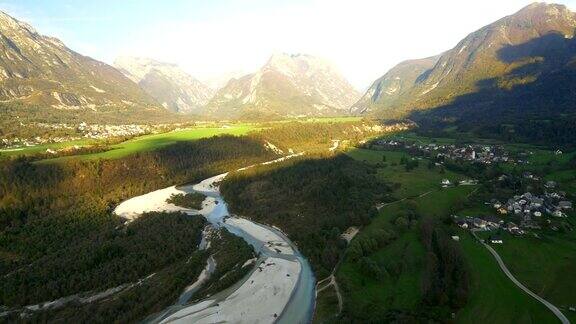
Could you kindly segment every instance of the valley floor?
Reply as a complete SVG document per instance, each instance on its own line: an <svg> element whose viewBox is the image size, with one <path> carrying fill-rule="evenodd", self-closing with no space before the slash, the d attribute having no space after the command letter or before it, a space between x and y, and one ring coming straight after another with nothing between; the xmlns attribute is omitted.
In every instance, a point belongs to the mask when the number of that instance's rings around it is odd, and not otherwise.
<svg viewBox="0 0 576 324"><path fill-rule="evenodd" d="M388 231L395 232L396 238L390 243L364 254L362 262L353 259L350 254L351 245L336 272L336 281L343 287L344 307L340 317L359 320L396 319L406 319L420 316L442 318L451 317L462 323L554 323L559 321L549 309L516 286L503 272L494 258L470 233L453 225L445 225L447 234L460 238L455 244L460 249L470 271L470 283L467 301L456 310L431 308L425 304L422 289L426 266L425 251L418 233L418 219L432 218L444 223L453 215L487 215L495 211L477 206L483 204L483 184L442 188L439 183L446 178L452 183L471 178L469 174L447 170L443 167L429 163L427 158L417 157L401 150L389 150L351 149L345 153L357 160L378 166L377 178L398 184L393 192L396 202L380 204L378 216L355 237L356 245L364 245L376 235ZM542 238L516 237L502 232L505 244L494 246L515 277L530 289L559 307L561 312L572 321L576 320L575 312L570 310L576 303L570 292L574 289L566 270L576 264L572 257L575 252L573 234L575 230L571 229L568 234L544 232L538 233ZM531 162L513 171L517 174L527 170L542 172L542 165L558 165L557 169L562 170L574 154L556 155L551 151L526 145L507 145L510 150L529 150L535 152L530 157ZM315 322L329 322L338 312L338 304L333 291L323 291L317 295L319 308ZM545 179L558 179L571 198L576 194L572 187L576 179L571 171L557 171L546 174ZM407 210L416 215L415 223L406 225L397 219L405 216ZM455 143L450 139L436 139L413 137L418 141L425 143ZM382 273L375 277L365 262L376 264ZM404 159L419 161L417 166L409 170L405 166ZM503 172L511 172L504 164ZM563 173L571 172L569 176L559 176ZM573 218L568 218L568 224L573 224ZM547 261L548 256L554 258Z"/></svg>

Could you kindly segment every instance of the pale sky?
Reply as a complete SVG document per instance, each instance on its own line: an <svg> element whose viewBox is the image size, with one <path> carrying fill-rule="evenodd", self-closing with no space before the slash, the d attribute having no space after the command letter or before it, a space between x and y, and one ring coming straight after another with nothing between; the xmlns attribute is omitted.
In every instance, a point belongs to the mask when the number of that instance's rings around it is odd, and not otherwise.
<svg viewBox="0 0 576 324"><path fill-rule="evenodd" d="M366 89L371 83L400 61L434 55L451 48L469 33L502 17L513 13L532 2L524 0L408 0L398 1L376 0L273 0L248 0L244 1L224 0L165 0L159 1L137 0L0 0L0 9L34 26L40 33L57 37L75 51L109 63L121 55L141 56L179 64L185 70L200 80L216 77L232 71L253 72L266 62L273 52L304 53L320 56L331 61L358 90ZM576 0L556 1L576 10Z"/></svg>

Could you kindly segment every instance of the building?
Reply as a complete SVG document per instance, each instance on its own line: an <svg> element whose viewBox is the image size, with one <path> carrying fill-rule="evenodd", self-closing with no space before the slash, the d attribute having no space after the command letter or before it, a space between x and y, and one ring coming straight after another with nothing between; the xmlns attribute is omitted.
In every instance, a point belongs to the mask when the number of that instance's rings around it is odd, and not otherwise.
<svg viewBox="0 0 576 324"><path fill-rule="evenodd" d="M493 244L503 244L503 241L501 237L494 235L495 236L491 236L488 241Z"/></svg>
<svg viewBox="0 0 576 324"><path fill-rule="evenodd" d="M561 201L558 203L558 207L561 209L572 209L573 207L572 202L568 201Z"/></svg>
<svg viewBox="0 0 576 324"><path fill-rule="evenodd" d="M485 220L478 218L474 218L472 222L474 227L481 229L486 229L486 228L488 224Z"/></svg>

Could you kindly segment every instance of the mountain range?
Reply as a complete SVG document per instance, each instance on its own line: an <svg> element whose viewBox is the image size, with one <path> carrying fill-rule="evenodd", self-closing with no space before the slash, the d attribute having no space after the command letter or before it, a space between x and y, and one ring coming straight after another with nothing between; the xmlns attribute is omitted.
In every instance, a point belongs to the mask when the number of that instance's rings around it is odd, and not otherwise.
<svg viewBox="0 0 576 324"><path fill-rule="evenodd" d="M429 109L456 105L468 113L474 110L479 111L499 102L493 97L513 96L526 87L532 87L543 82L553 75L573 73L575 49L573 39L576 27L576 14L572 12L562 5L539 3L534 3L509 16L505 17L470 34L462 40L453 48L439 55L423 59L407 61L399 64L375 82L358 102L353 105L352 112L372 114L385 117L405 117L415 110ZM546 93L538 92L542 102L551 99ZM527 98L521 98L517 103L523 105L527 102ZM481 91L482 96L472 96ZM473 101L466 99L471 96L475 97ZM510 107L499 107L504 110Z"/></svg>
<svg viewBox="0 0 576 324"><path fill-rule="evenodd" d="M223 85L218 91L199 81L175 65L146 58L130 57L120 57L114 62L114 67L77 53L65 46L60 40L40 34L27 24L0 11L0 106L4 110L5 122L17 118L23 120L41 122L74 122L83 121L105 123L120 123L162 121L179 121L186 114L210 118L247 118L309 116L331 116L348 114L349 106L359 98L359 93L327 62L319 58L302 54L275 54L259 71L225 82L220 79L212 80L214 84Z"/></svg>
<svg viewBox="0 0 576 324"><path fill-rule="evenodd" d="M90 116L102 122L119 122L161 120L180 120L184 113L211 119L253 119L310 116L358 115L390 119L411 119L428 128L440 129L455 126L463 130L476 130L486 133L521 133L527 136L536 129L565 127L558 123L575 121L576 93L572 88L576 81L576 15L563 5L534 3L509 16L505 17L469 34L452 48L436 56L401 62L374 82L364 95L360 95L330 63L320 58L304 54L275 54L257 71L228 81L216 80L219 89L208 86L174 65L143 58L118 58L114 67L74 52L57 39L41 35L28 25L0 12L0 106L6 110L8 118L31 114L38 120L82 120Z"/></svg>
<svg viewBox="0 0 576 324"><path fill-rule="evenodd" d="M325 60L309 55L280 53L272 55L268 62L256 72L237 79L230 80L227 85L218 91L207 107L207 113L214 116L224 116L230 118L262 115L291 117L298 116L330 116L347 114L350 105L359 98L359 94L333 66Z"/></svg>
<svg viewBox="0 0 576 324"><path fill-rule="evenodd" d="M0 11L0 100L3 105L18 105L39 107L41 116L52 116L71 111L81 114L87 112L94 115L107 116L111 114L127 116L162 114L154 99L147 95L143 90L113 67L70 50L58 39L41 35L29 25L19 21Z"/></svg>
<svg viewBox="0 0 576 324"><path fill-rule="evenodd" d="M160 62L147 58L125 57L120 57L114 62L114 66L127 77L136 83L148 94L155 99L165 108L171 111L181 113L192 113L197 114L202 113L202 108L207 104L214 94L214 90L188 74L174 64Z"/></svg>

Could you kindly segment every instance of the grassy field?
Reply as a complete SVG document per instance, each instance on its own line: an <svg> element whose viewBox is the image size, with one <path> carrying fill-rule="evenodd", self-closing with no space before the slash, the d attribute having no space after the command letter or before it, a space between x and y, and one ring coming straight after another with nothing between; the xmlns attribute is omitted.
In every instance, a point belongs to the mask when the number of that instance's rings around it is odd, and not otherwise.
<svg viewBox="0 0 576 324"><path fill-rule="evenodd" d="M216 123L206 123L199 127L190 129L158 134L140 136L124 142L110 146L111 150L104 152L63 157L50 159L50 162L54 162L74 158L89 159L111 159L123 157L138 152L150 150L175 143L179 141L186 141L209 137L223 134L238 135L243 135L251 131L260 129L264 126L258 123L247 123L233 124L225 128L220 126ZM77 146L88 146L104 142L91 139L82 139L80 140L71 141L60 143L54 143L21 148L0 150L0 157L10 157L28 155L33 155L39 153L45 153L47 149L53 149L55 150ZM363 117L326 117L324 118L303 118L289 119L272 122L269 124L284 123L294 121L305 123L339 123L360 121Z"/></svg>
<svg viewBox="0 0 576 324"><path fill-rule="evenodd" d="M503 233L504 244L495 247L511 271L520 281L539 295L548 300L561 309L572 322L576 322L576 313L568 310L568 308L576 306L576 281L566 278L576 271L576 235L573 231L566 233L540 233L540 239L532 236L516 237Z"/></svg>
<svg viewBox="0 0 576 324"><path fill-rule="evenodd" d="M54 150L66 148L71 148L75 146L87 146L93 144L97 142L96 140L84 139L79 140L71 141L59 143L54 143L32 146L13 149L4 149L0 150L0 156L12 157L13 156L32 155L38 153L45 153L47 149L52 149Z"/></svg>
<svg viewBox="0 0 576 324"><path fill-rule="evenodd" d="M466 306L457 313L456 322L462 323L559 323L558 319L546 308L541 304L515 286L500 269L492 255L466 231L459 230L460 242L472 270L472 288L470 298Z"/></svg>
<svg viewBox="0 0 576 324"><path fill-rule="evenodd" d="M378 169L378 177L388 182L400 184L400 188L394 191L393 196L398 199L417 196L440 188L440 182L444 179L448 179L453 182L467 178L447 170L442 171L438 166L428 170L428 161L424 159L419 160L419 166L411 171L406 171L405 166L400 164L401 157L405 157L410 158L408 154L402 152L390 151L378 151L354 148L345 153L354 159L374 164L384 164L387 166Z"/></svg>
<svg viewBox="0 0 576 324"><path fill-rule="evenodd" d="M47 160L51 162L55 162L73 158L90 159L113 159L122 157L139 152L147 151L160 148L172 144L183 141L188 141L220 135L226 134L233 135L244 135L251 131L259 129L254 125L247 124L243 125L236 125L225 128L221 127L217 128L196 128L165 133L148 135L142 136L111 146L109 151L75 156L69 156Z"/></svg>
<svg viewBox="0 0 576 324"><path fill-rule="evenodd" d="M421 279L424 266L425 250L418 237L417 226L400 232L399 238L384 248L377 251L368 257L385 269L402 269L393 274L378 280L373 279L364 275L358 264L346 259L342 264L337 273L337 278L342 284L347 286L351 294L345 295L345 301L351 309L364 309L370 313L370 307L379 306L379 311L390 310L398 311L417 312L421 301ZM451 207L458 200L462 200L472 191L474 187L454 187L435 191L426 196L407 200L385 206L380 211L379 216L374 219L371 224L364 228L358 236L359 240L364 236L369 237L371 233L383 229L395 229L395 225L391 221L404 210L409 208L408 204L415 204L419 214L437 217L448 216Z"/></svg>
<svg viewBox="0 0 576 324"><path fill-rule="evenodd" d="M378 216L358 234L357 239L367 238L383 229L392 229L400 236L390 244L368 256L383 269L392 269L392 273L376 280L364 274L358 263L345 259L338 270L337 277L342 286L346 287L345 303L347 308L369 313L374 311L383 312L387 310L417 312L421 299L421 280L425 256L425 250L418 237L417 224L407 229L398 229L392 220L408 208L416 208L417 214L437 217L443 217L448 215L452 207L457 201L465 199L475 188L474 186L463 186L447 188L441 188L440 181L445 178L456 180L466 178L452 172L442 171L437 167L428 169L426 160L421 160L419 167L407 172L405 166L399 164L402 157L407 157L406 153L386 151L376 151L361 149L348 150L348 155L358 160L380 165L377 176L385 181L399 183L400 187L395 190L394 197L400 201L385 205L379 212Z"/></svg>
<svg viewBox="0 0 576 324"><path fill-rule="evenodd" d="M343 262L337 273L337 279L341 286L346 286L348 293L344 293L344 302L347 308L359 313L363 312L370 313L375 311L382 312L389 310L397 310L410 311L415 309L420 301L420 285L421 271L423 267L424 249L414 232L406 232L391 244L385 248L374 253L368 257L385 269L401 268L402 271L377 280L365 275L358 264L347 260ZM380 217L387 220L393 215L384 213Z"/></svg>
<svg viewBox="0 0 576 324"><path fill-rule="evenodd" d="M464 179L461 175L446 171L442 173L436 168L428 170L426 160L422 160L418 168L408 172L399 162L402 157L407 157L406 153L354 149L346 153L353 158L375 164L386 165L378 171L377 176L387 181L400 183L400 187L394 194L396 199L411 198L384 206L376 218L357 235L358 240L380 229L395 228L391 220L405 209L416 207L417 214L443 218L457 212L463 215L482 215L492 213L492 209L481 204L463 211L463 203L476 190L477 186L463 186L440 189L439 183L444 177L453 180ZM460 242L472 271L472 287L468 304L456 314L456 323L556 323L557 319L549 310L516 287L501 271L491 254L465 231L459 230ZM350 288L344 302L354 309L369 309L375 305L383 309L416 311L420 304L420 280L422 273L424 250L414 229L402 232L396 241L368 257L386 267L399 260L411 266L403 266L399 276L376 280L366 277L356 263L345 260L337 273L337 278ZM576 270L574 243L564 243L564 248L556 242L540 246L542 250L526 257L531 252L532 242L519 240L518 246L510 244L509 254L502 252L504 259L516 259L516 264L510 261L510 267L520 280L547 296L566 301L576 287L572 284L559 288L566 281L564 276ZM542 274L549 272L548 277L542 281ZM549 254L550 261L542 261ZM531 278L538 283L530 283ZM564 280L560 279L562 273Z"/></svg>

